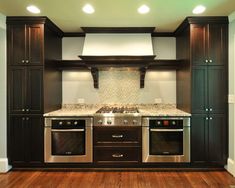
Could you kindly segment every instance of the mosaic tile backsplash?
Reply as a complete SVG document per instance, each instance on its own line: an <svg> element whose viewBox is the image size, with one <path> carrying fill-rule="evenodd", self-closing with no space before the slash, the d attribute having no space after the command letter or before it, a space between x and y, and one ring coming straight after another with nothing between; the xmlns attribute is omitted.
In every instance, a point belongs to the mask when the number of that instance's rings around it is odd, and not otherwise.
<svg viewBox="0 0 235 188"><path fill-rule="evenodd" d="M145 88L140 89L140 75L139 71L131 70L125 70L114 69L107 71L99 71L99 89L93 89L93 80L91 76L90 72L75 72L63 71L63 104L73 104L77 103L79 98L84 100L85 103L90 104L144 104L154 103L155 98L161 98L163 103L175 103L176 99L176 83L175 72L147 72L145 80Z"/></svg>

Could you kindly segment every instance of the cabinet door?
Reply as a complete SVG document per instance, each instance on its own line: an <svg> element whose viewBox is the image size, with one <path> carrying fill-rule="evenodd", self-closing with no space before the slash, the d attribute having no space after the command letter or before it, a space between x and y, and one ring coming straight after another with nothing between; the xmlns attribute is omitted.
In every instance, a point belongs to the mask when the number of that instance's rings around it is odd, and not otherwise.
<svg viewBox="0 0 235 188"><path fill-rule="evenodd" d="M9 145L11 163L14 164L25 163L26 161L26 153L30 152L29 151L27 147L26 148L28 137L27 128L27 124L26 120L24 116L10 116L9 136L10 138L8 139Z"/></svg>
<svg viewBox="0 0 235 188"><path fill-rule="evenodd" d="M222 65L226 64L228 56L228 29L226 24L211 24L209 25L208 50L208 57L211 61L212 60L209 64L210 65Z"/></svg>
<svg viewBox="0 0 235 188"><path fill-rule="evenodd" d="M225 154L227 150L226 149L226 145L225 140L227 139L226 136L226 126L225 116L223 115L211 115L210 114L208 122L209 120L208 137L208 158L209 162L217 163L221 164L225 164L226 163L226 159Z"/></svg>
<svg viewBox="0 0 235 188"><path fill-rule="evenodd" d="M44 140L44 134L43 117L40 115L36 115L38 116L29 116L27 130L29 134L28 137L28 141L27 145L28 149L29 152L26 155L27 161L32 164L39 164L43 162L44 150L43 152Z"/></svg>
<svg viewBox="0 0 235 188"><path fill-rule="evenodd" d="M193 65L206 65L207 63L206 64L207 54L206 56L207 50L207 46L206 42L207 34L207 29L208 25L206 24L191 24L191 59Z"/></svg>
<svg viewBox="0 0 235 188"><path fill-rule="evenodd" d="M205 114L194 114L196 115L192 115L191 124L191 158L192 162L198 163L202 163L206 161L207 161L207 133L208 135L207 123L206 119L207 115Z"/></svg>
<svg viewBox="0 0 235 188"><path fill-rule="evenodd" d="M8 87L9 95L9 102L10 112L13 114L24 114L26 109L25 110L25 106L26 100L25 102L26 88L26 68L22 66L17 66L15 67L11 67L9 70L8 78L10 83Z"/></svg>
<svg viewBox="0 0 235 188"><path fill-rule="evenodd" d="M43 117L41 116L28 116L12 115L11 117L10 115L9 138L8 140L9 142L10 158L11 164L15 165L19 164L22 165L38 164L43 162Z"/></svg>
<svg viewBox="0 0 235 188"><path fill-rule="evenodd" d="M36 114L40 113L39 114L43 112L43 97L42 99L43 93L43 68L39 66L28 66L27 73L27 102L26 109L27 113Z"/></svg>
<svg viewBox="0 0 235 188"><path fill-rule="evenodd" d="M206 113L207 111L208 104L207 103L207 67L205 66L195 66L197 67L193 67L192 72L192 113Z"/></svg>
<svg viewBox="0 0 235 188"><path fill-rule="evenodd" d="M27 34L26 49L27 54L26 55L27 61L29 65L42 65L43 63L43 25L37 24L33 24L35 25L27 25Z"/></svg>
<svg viewBox="0 0 235 188"><path fill-rule="evenodd" d="M26 32L25 25L23 24L19 25L12 25L8 26L7 39L7 45L8 51L7 49L8 57L8 64L13 65L20 65L25 64L25 59L26 53L25 55L26 50L25 48Z"/></svg>
<svg viewBox="0 0 235 188"><path fill-rule="evenodd" d="M228 93L226 89L226 74L224 66L208 66L208 107L210 111L210 113L224 113L226 112L227 100L227 93Z"/></svg>

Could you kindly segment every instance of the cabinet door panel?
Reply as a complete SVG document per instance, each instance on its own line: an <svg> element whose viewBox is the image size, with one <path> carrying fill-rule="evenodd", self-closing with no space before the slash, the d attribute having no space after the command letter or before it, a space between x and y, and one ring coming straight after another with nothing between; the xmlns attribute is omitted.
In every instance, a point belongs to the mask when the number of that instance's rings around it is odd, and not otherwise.
<svg viewBox="0 0 235 188"><path fill-rule="evenodd" d="M27 109L29 109L29 112L32 113L36 114L38 113L42 113L43 109L42 108L43 104L42 100L44 99L42 98L43 92L43 69L40 67L33 66L29 66L28 68L27 75L28 84L27 85Z"/></svg>
<svg viewBox="0 0 235 188"><path fill-rule="evenodd" d="M20 113L25 113L25 101L26 89L25 85L26 79L26 69L25 67L17 66L19 67L14 67L9 69L9 81L10 79L9 92L10 97L9 101L10 107L10 112L13 113L19 114Z"/></svg>
<svg viewBox="0 0 235 188"><path fill-rule="evenodd" d="M10 144L9 142L10 148L10 154L11 162L14 164L21 163L25 163L26 159L26 153L28 153L29 152L26 146L27 144L27 132L25 131L27 128L27 123L24 117L22 116L11 116L10 119L10 129L9 127L10 133Z"/></svg>
<svg viewBox="0 0 235 188"><path fill-rule="evenodd" d="M225 142L226 137L225 136L226 125L225 116L223 115L210 115L208 135L208 160L211 162L217 163L221 163L223 164L226 159L224 156L225 151L224 151L226 147Z"/></svg>
<svg viewBox="0 0 235 188"><path fill-rule="evenodd" d="M8 27L7 39L8 53L8 61L10 65L19 65L26 64L22 61L25 61L25 40L26 40L25 35L26 35L25 30L25 25L13 25Z"/></svg>
<svg viewBox="0 0 235 188"><path fill-rule="evenodd" d="M225 78L226 74L225 71L224 66L211 66L209 67L208 68L208 106L212 111L209 112L214 113L225 113L226 110L225 110L227 102L226 80Z"/></svg>
<svg viewBox="0 0 235 188"><path fill-rule="evenodd" d="M44 134L43 120L42 116L38 115L40 116L30 116L28 121L29 137L28 147L30 152L27 154L27 158L30 163L39 163L43 162L43 148L44 142L43 138L44 138L43 134Z"/></svg>
<svg viewBox="0 0 235 188"><path fill-rule="evenodd" d="M210 24L209 27L208 49L208 57L213 61L208 64L210 65L223 65L226 63L227 59L228 50L227 43L227 25L223 24Z"/></svg>
<svg viewBox="0 0 235 188"><path fill-rule="evenodd" d="M195 162L199 163L207 161L207 136L208 132L207 127L206 115L205 114L203 115L192 115L191 124L191 156L192 162Z"/></svg>
<svg viewBox="0 0 235 188"><path fill-rule="evenodd" d="M191 24L191 43L192 63L194 65L205 65L208 64L204 61L207 59L206 53L207 49L206 41L207 33L207 24Z"/></svg>
<svg viewBox="0 0 235 188"><path fill-rule="evenodd" d="M41 65L43 62L43 30L42 25L27 25L27 58L29 61L29 65Z"/></svg>
<svg viewBox="0 0 235 188"><path fill-rule="evenodd" d="M205 66L195 66L197 67L193 67L192 74L192 113L205 113L208 105L207 102L207 67Z"/></svg>

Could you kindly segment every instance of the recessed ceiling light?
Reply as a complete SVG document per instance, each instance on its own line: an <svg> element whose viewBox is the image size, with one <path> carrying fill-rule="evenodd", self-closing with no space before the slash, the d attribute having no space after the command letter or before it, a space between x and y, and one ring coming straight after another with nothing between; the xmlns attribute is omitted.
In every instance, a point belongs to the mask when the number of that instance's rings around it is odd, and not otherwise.
<svg viewBox="0 0 235 188"><path fill-rule="evenodd" d="M149 12L150 10L150 9L147 5L143 5L138 8L138 12L141 14L145 14Z"/></svg>
<svg viewBox="0 0 235 188"><path fill-rule="evenodd" d="M193 10L193 14L199 14L203 13L206 9L206 7L202 5L200 5L196 6Z"/></svg>
<svg viewBox="0 0 235 188"><path fill-rule="evenodd" d="M39 8L33 5L29 5L31 6L27 6L27 10L32 13L37 14L39 14L41 12Z"/></svg>
<svg viewBox="0 0 235 188"><path fill-rule="evenodd" d="M95 12L95 11L92 5L88 4L85 4L87 5L83 6L82 10L86 13L89 14L91 14Z"/></svg>

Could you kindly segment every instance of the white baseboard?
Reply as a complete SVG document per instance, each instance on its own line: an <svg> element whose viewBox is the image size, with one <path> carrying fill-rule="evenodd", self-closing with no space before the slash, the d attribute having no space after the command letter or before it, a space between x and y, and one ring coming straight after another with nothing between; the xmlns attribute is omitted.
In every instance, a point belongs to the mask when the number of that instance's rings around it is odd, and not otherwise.
<svg viewBox="0 0 235 188"><path fill-rule="evenodd" d="M0 173L4 173L8 172L11 168L12 167L8 165L8 159L6 158L0 158Z"/></svg>
<svg viewBox="0 0 235 188"><path fill-rule="evenodd" d="M229 158L228 158L227 162L227 166L225 167L228 172L231 173L234 177L235 175L235 164L234 160L233 160Z"/></svg>

